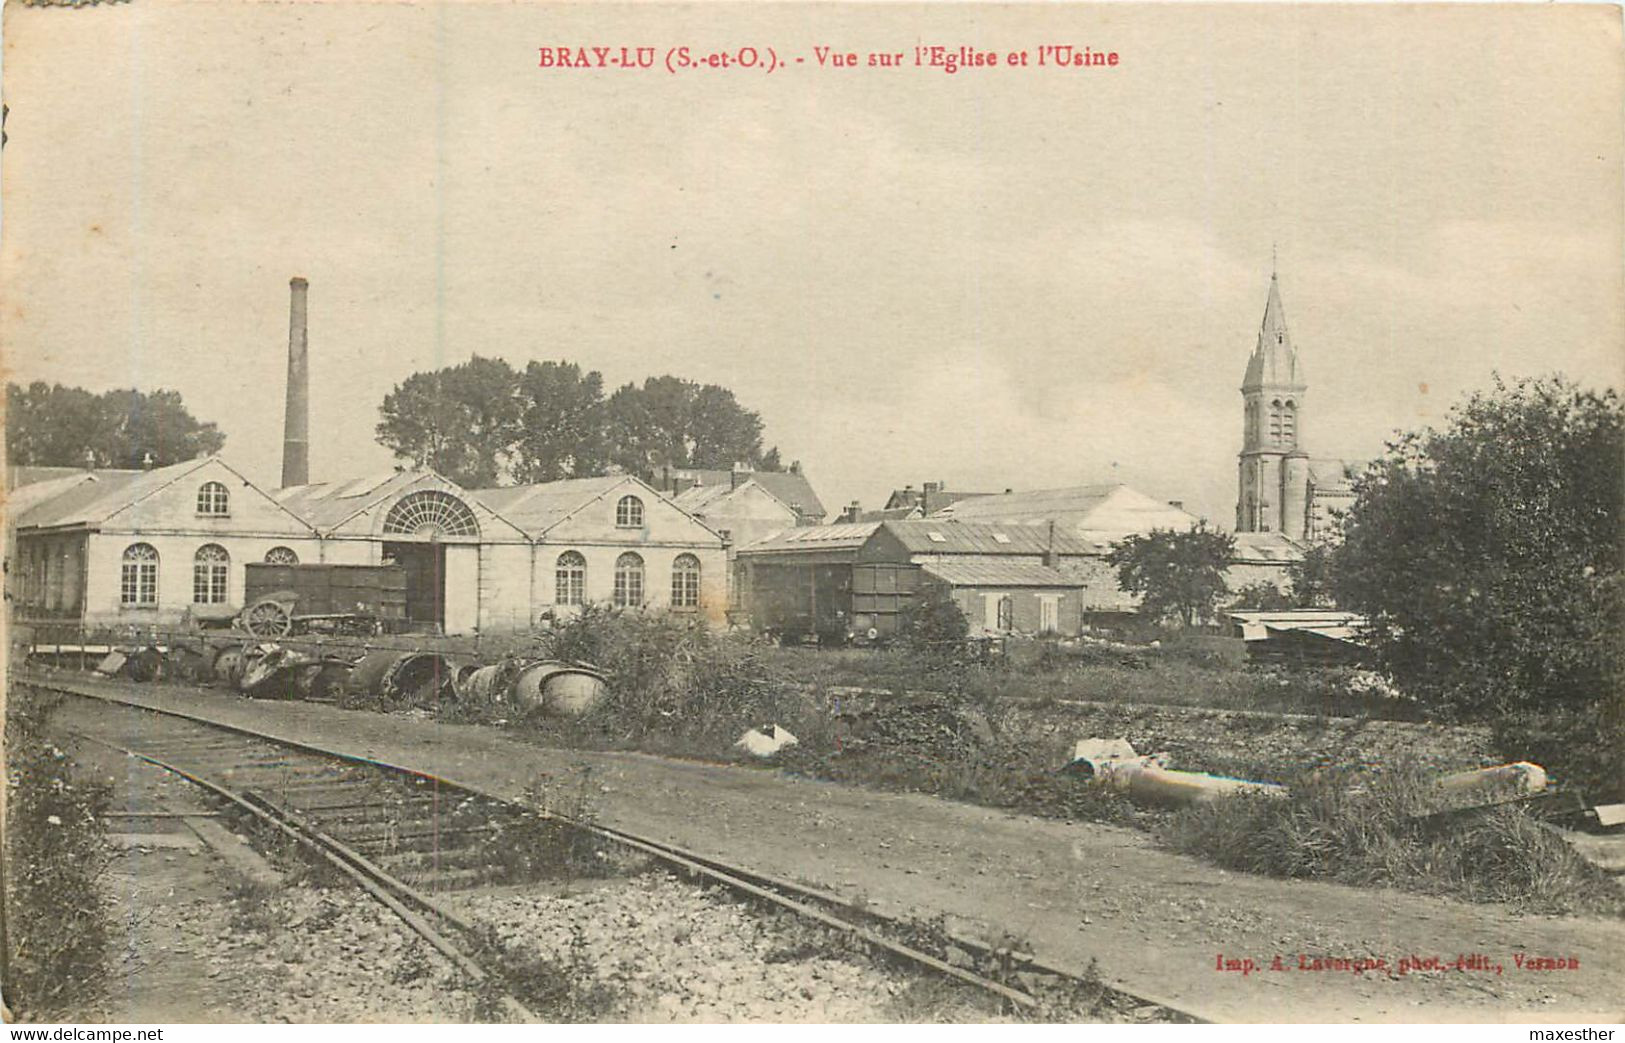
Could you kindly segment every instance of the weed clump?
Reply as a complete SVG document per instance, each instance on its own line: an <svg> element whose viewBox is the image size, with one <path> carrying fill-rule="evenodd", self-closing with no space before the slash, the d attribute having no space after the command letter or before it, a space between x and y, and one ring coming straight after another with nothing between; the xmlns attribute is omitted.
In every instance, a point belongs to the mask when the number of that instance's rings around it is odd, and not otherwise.
<svg viewBox="0 0 1625 1043"><path fill-rule="evenodd" d="M107 786L75 777L75 763L43 733L55 700L24 686L14 686L9 693L6 727L7 792L5 851L5 997L14 1012L34 1020L61 1008L70 996L78 1005L94 995L105 981L108 940L100 880L111 858L104 822L112 791Z"/></svg>
<svg viewBox="0 0 1625 1043"><path fill-rule="evenodd" d="M1385 886L1482 902L1507 902L1541 913L1598 912L1625 916L1625 894L1600 870L1581 859L1556 833L1544 827L1521 805L1504 805L1429 818L1424 816L1438 805L1433 777L1410 766L1357 779L1350 773L1322 773L1296 782L1285 799L1245 794L1182 810L1167 821L1161 836L1171 847L1233 869L1270 876L1321 879L1366 886Z"/></svg>
<svg viewBox="0 0 1625 1043"><path fill-rule="evenodd" d="M727 748L744 729L770 722L782 723L798 736L819 726L804 710L804 702L783 691L768 671L760 655L761 648L717 634L702 621L674 614L628 612L592 606L561 624L544 639L543 646L549 658L590 663L607 675L606 698L584 716L579 725L624 742L637 743L647 737L683 740L701 749Z"/></svg>

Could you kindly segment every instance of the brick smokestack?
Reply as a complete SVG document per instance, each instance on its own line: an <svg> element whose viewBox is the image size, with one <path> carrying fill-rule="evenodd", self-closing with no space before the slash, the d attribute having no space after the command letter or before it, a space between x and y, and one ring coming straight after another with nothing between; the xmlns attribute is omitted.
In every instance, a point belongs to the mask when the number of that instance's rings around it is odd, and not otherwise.
<svg viewBox="0 0 1625 1043"><path fill-rule="evenodd" d="M307 279L295 276L290 282L291 298L282 477L281 487L309 484L309 389L307 311Z"/></svg>

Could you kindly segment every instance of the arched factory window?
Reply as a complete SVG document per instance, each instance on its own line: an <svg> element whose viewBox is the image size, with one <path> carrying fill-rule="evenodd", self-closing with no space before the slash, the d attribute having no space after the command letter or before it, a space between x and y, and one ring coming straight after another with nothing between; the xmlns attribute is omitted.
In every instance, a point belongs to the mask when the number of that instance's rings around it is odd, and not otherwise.
<svg viewBox="0 0 1625 1043"><path fill-rule="evenodd" d="M676 557L673 564L671 602L672 608L697 608L699 603L701 564L696 556L685 553Z"/></svg>
<svg viewBox="0 0 1625 1043"><path fill-rule="evenodd" d="M293 550L284 546L278 546L270 549L264 557L264 561L269 564L290 566L299 564L299 558Z"/></svg>
<svg viewBox="0 0 1625 1043"><path fill-rule="evenodd" d="M404 497L392 507L386 516L383 529L386 534L402 534L432 538L449 537L477 537L479 533L478 523L471 509L457 497L437 490L421 490Z"/></svg>
<svg viewBox="0 0 1625 1043"><path fill-rule="evenodd" d="M613 604L621 608L641 606L644 599L644 561L637 553L627 552L617 558L615 568Z"/></svg>
<svg viewBox="0 0 1625 1043"><path fill-rule="evenodd" d="M229 492L224 484L211 480L199 487L197 499L197 511L198 515L224 516L229 514Z"/></svg>
<svg viewBox="0 0 1625 1043"><path fill-rule="evenodd" d="M214 544L208 544L199 548L194 559L194 579L193 602L199 604L222 604L228 600L228 584L230 557L226 549Z"/></svg>
<svg viewBox="0 0 1625 1043"><path fill-rule="evenodd" d="M628 495L622 497L618 502L616 510L616 526L622 528L641 528L644 523L644 504L637 496Z"/></svg>
<svg viewBox="0 0 1625 1043"><path fill-rule="evenodd" d="M145 543L137 543L130 546L123 552L121 569L120 600L122 605L155 605L157 601L157 586L159 555L155 548Z"/></svg>
<svg viewBox="0 0 1625 1043"><path fill-rule="evenodd" d="M556 563L556 584L555 603L562 605L585 605L586 560L579 552L567 551L558 556Z"/></svg>

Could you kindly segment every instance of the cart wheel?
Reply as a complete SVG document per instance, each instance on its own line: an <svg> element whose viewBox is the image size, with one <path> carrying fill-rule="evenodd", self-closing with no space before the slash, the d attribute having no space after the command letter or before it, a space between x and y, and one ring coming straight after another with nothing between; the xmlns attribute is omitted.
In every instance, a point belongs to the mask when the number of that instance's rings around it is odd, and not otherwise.
<svg viewBox="0 0 1625 1043"><path fill-rule="evenodd" d="M287 636L292 631L292 616L282 605L272 601L264 601L249 607L243 614L243 626L253 636L259 638L278 638Z"/></svg>

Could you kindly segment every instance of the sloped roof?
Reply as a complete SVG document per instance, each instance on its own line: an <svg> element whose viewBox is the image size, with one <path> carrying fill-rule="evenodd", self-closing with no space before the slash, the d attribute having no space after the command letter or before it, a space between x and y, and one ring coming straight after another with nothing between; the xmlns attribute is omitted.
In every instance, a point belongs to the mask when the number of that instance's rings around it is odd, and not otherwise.
<svg viewBox="0 0 1625 1043"><path fill-rule="evenodd" d="M563 480L529 485L474 490L480 500L533 538L539 537L549 529L596 499L622 485L631 484L641 492L652 492L630 475L610 475L606 476Z"/></svg>
<svg viewBox="0 0 1625 1043"><path fill-rule="evenodd" d="M1354 478L1363 473L1367 465L1366 461L1347 461L1331 458L1315 458L1310 461L1310 475L1317 492L1325 493L1332 492L1352 491Z"/></svg>
<svg viewBox="0 0 1625 1043"><path fill-rule="evenodd" d="M100 480L90 471L80 470L46 480L35 480L9 490L4 502L6 516L13 521L39 505L61 496L83 483L96 483Z"/></svg>
<svg viewBox="0 0 1625 1043"><path fill-rule="evenodd" d="M319 530L330 530L385 498L419 481L431 472L416 470L392 470L337 482L325 482L285 487L273 494L273 498L284 507Z"/></svg>
<svg viewBox="0 0 1625 1043"><path fill-rule="evenodd" d="M774 551L822 551L860 547L880 528L882 523L840 523L816 526L806 526L781 529L739 548L736 553L743 554Z"/></svg>
<svg viewBox="0 0 1625 1043"><path fill-rule="evenodd" d="M1231 612L1228 617L1240 631L1243 638L1250 641L1267 639L1271 631L1279 633L1301 631L1336 640L1358 642L1368 620L1358 614L1331 609L1292 609L1288 610Z"/></svg>
<svg viewBox="0 0 1625 1043"><path fill-rule="evenodd" d="M1066 576L1057 570L1036 563L1019 561L1001 562L962 561L929 562L921 566L926 574L954 586L1041 587L1075 588L1085 586L1084 582Z"/></svg>
<svg viewBox="0 0 1625 1043"><path fill-rule="evenodd" d="M672 503L682 509L691 513L700 513L709 505L730 495L735 490L729 485L696 485L668 498Z"/></svg>
<svg viewBox="0 0 1625 1043"><path fill-rule="evenodd" d="M143 472L135 469L88 469L81 467L47 466L40 465L16 465L6 467L6 489L10 491L27 486L56 481L63 478L93 475L100 479L109 477L135 475Z"/></svg>
<svg viewBox="0 0 1625 1043"><path fill-rule="evenodd" d="M77 526L96 527L138 502L208 463L214 457L204 457L146 471L126 471L106 472L95 481L68 483L60 495L39 500L30 508L15 515L13 523L17 528L34 527L40 528Z"/></svg>
<svg viewBox="0 0 1625 1043"><path fill-rule="evenodd" d="M827 515L827 511L804 473L793 472L753 471L746 472L752 481L788 506L795 507L806 517L821 519ZM731 470L687 468L674 469L669 472L669 477L694 480L697 484L679 495L687 495L697 488L720 489L722 495L733 488Z"/></svg>
<svg viewBox="0 0 1625 1043"><path fill-rule="evenodd" d="M1303 560L1303 546L1278 531L1254 532L1237 532L1233 534L1234 546L1233 562L1267 563L1288 563Z"/></svg>
<svg viewBox="0 0 1625 1043"><path fill-rule="evenodd" d="M1048 550L1067 555L1091 555L1105 553L1109 548L1098 542L1084 539L1057 525L1052 539L1048 526L984 524L946 519L886 521L885 527L912 553L1000 555L1039 555Z"/></svg>
<svg viewBox="0 0 1625 1043"><path fill-rule="evenodd" d="M1109 542L1127 535L1159 529L1187 529L1199 519L1183 510L1119 483L1008 493L962 500L937 516L966 522L995 523L1013 526L1046 526L1051 521L1086 539Z"/></svg>
<svg viewBox="0 0 1625 1043"><path fill-rule="evenodd" d="M893 510L917 505L926 514L933 514L966 499L988 496L997 494L985 492L953 490L938 488L929 490L906 488L892 491L887 501L886 510Z"/></svg>
<svg viewBox="0 0 1625 1043"><path fill-rule="evenodd" d="M916 505L861 512L858 521L869 522L918 519L923 513L922 508Z"/></svg>

